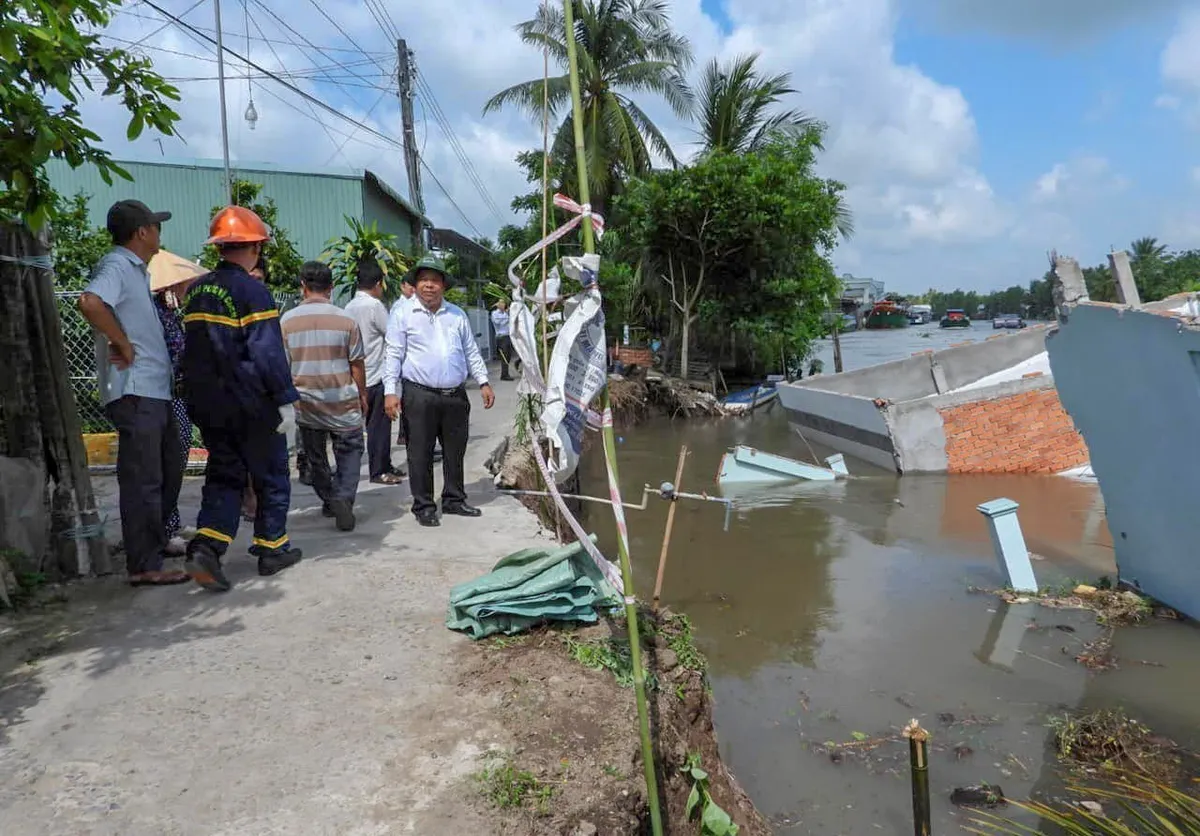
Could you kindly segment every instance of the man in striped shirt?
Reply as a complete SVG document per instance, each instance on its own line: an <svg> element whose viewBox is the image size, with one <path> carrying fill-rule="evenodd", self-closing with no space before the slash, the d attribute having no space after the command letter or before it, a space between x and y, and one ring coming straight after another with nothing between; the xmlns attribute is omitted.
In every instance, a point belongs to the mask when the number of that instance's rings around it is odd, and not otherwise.
<svg viewBox="0 0 1200 836"><path fill-rule="evenodd" d="M355 527L353 508L358 486L364 446L363 430L367 404L364 343L356 320L331 302L333 280L329 266L312 260L303 265L300 276L304 301L282 317L281 326L291 365L293 382L301 397L296 406L296 419L301 445L308 461L312 486L322 501L324 515L335 517L338 530L349 531ZM330 441L334 450L335 472L331 472L326 452Z"/></svg>

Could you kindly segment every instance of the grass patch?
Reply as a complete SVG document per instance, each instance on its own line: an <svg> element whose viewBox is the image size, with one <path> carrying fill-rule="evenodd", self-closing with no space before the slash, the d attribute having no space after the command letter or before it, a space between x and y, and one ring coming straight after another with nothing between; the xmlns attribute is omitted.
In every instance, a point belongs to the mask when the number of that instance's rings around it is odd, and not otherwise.
<svg viewBox="0 0 1200 836"><path fill-rule="evenodd" d="M530 771L517 769L513 764L507 763L501 766L483 770L475 775L475 779L484 795L493 806L501 810L518 809L530 809L538 815L547 815L555 790L553 786L541 783Z"/></svg>
<svg viewBox="0 0 1200 836"><path fill-rule="evenodd" d="M1123 711L1106 709L1079 715L1064 714L1051 718L1049 725L1054 732L1057 754L1060 760L1076 768L1092 770L1098 767L1107 770L1125 771L1132 770L1157 781L1168 781L1177 777L1182 761L1178 747L1173 741L1154 733L1140 722L1127 716Z"/></svg>
<svg viewBox="0 0 1200 836"><path fill-rule="evenodd" d="M622 687L632 687L634 681L632 659L628 640L616 638L600 638L581 641L567 634L563 639L569 655L577 662L585 667L596 670L607 670L611 672ZM643 674L648 688L657 688L656 678L645 669L643 659Z"/></svg>

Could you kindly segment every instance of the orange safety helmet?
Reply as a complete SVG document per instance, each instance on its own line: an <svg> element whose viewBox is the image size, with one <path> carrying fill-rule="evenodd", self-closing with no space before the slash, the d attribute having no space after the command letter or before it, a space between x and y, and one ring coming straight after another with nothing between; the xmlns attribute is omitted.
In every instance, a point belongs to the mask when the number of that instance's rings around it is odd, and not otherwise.
<svg viewBox="0 0 1200 836"><path fill-rule="evenodd" d="M210 224L210 237L206 240L205 245L244 244L270 241L272 236L271 228L252 210L239 206L229 206L217 212Z"/></svg>

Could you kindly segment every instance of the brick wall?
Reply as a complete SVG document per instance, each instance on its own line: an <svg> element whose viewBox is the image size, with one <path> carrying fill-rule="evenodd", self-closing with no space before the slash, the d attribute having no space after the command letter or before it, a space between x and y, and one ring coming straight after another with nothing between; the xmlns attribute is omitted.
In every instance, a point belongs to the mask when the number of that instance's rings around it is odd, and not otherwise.
<svg viewBox="0 0 1200 836"><path fill-rule="evenodd" d="M946 439L947 473L1056 473L1086 464L1090 457L1085 443L1061 405L1055 388L1051 386L1007 396L940 409Z"/></svg>
<svg viewBox="0 0 1200 836"><path fill-rule="evenodd" d="M650 369L652 365L653 355L649 348L641 347L631 347L622 345L617 348L617 359L627 366L636 365L643 369Z"/></svg>

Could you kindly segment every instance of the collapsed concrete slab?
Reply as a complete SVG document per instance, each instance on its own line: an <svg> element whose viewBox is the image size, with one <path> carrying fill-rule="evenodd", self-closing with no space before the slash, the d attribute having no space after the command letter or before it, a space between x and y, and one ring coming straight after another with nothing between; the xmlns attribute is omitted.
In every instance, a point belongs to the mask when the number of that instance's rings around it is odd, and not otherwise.
<svg viewBox="0 0 1200 836"><path fill-rule="evenodd" d="M1044 349L1049 327L1042 324L1016 334L1005 334L847 373L779 384L780 400L794 426L808 438L868 462L903 473L1062 472L1088 463L1088 450L1059 402Z"/></svg>
<svg viewBox="0 0 1200 836"><path fill-rule="evenodd" d="M1191 466L1200 419L1200 311L1195 294L1184 294L1139 308L1084 300L1062 308L1058 330L1047 342L1048 355L1062 402L1091 451L1091 466L1104 497L1120 579L1191 617L1200 617L1200 561L1195 554L1195 544L1200 538L1200 518L1195 509L1195 497L1200 494L1200 472Z"/></svg>

